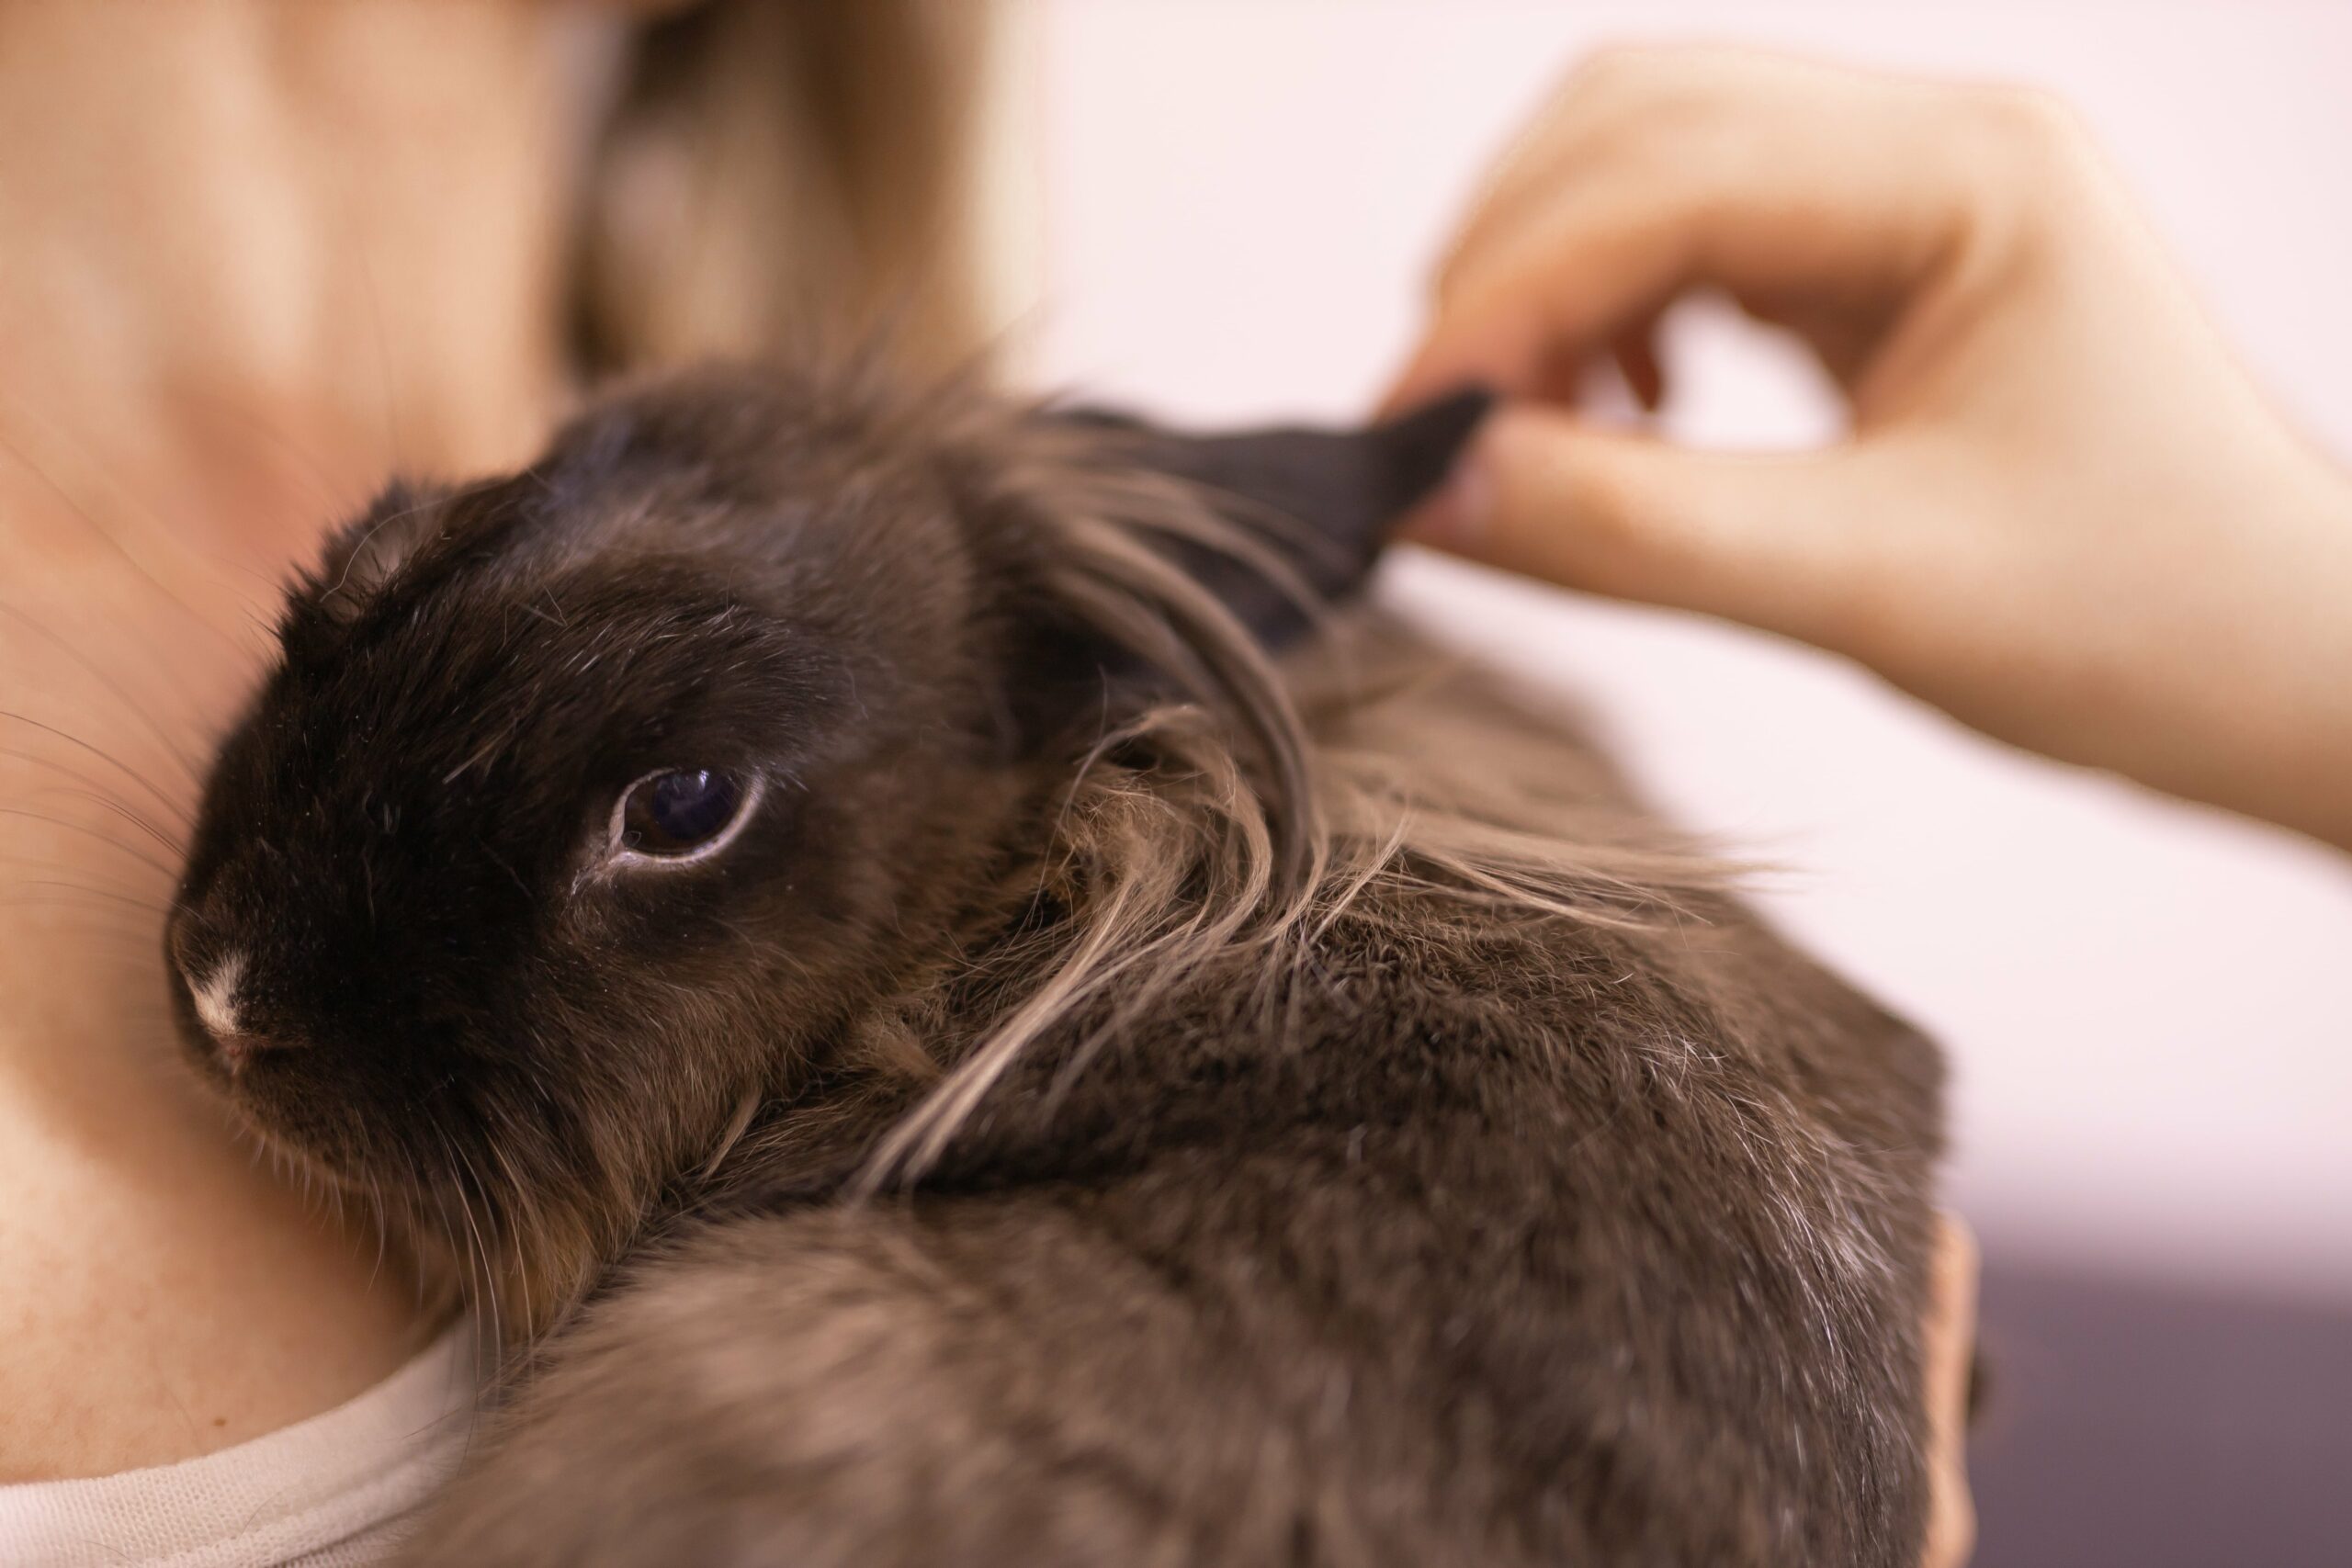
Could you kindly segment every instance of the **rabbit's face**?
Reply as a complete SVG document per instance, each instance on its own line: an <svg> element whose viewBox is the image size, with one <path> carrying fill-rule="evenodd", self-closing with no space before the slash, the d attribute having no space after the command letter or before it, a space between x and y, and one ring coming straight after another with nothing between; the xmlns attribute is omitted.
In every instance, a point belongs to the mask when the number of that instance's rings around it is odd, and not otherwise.
<svg viewBox="0 0 2352 1568"><path fill-rule="evenodd" d="M412 1195L427 1215L512 1228L526 1194L577 1193L622 1206L716 1143L747 1094L784 1089L927 942L1001 834L1023 774L1001 716L1000 641L983 616L972 537L919 455L843 447L822 461L744 460L702 416L659 405L616 409L581 427L531 473L465 492L390 495L345 533L287 613L281 660L219 759L168 935L181 1021L198 1061L263 1134L359 1191ZM788 446L789 411L770 407L776 448Z"/></svg>

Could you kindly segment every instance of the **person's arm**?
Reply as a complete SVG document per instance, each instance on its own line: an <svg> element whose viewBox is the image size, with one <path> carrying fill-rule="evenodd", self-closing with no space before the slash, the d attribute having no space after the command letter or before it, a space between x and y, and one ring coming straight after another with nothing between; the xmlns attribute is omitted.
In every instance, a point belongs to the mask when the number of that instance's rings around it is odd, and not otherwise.
<svg viewBox="0 0 2352 1568"><path fill-rule="evenodd" d="M1476 379L1517 397L1412 537L1577 588L1736 618L1845 654L1995 737L2352 846L2352 482L2302 442L2251 385L2074 118L2041 95L1898 79L1723 51L1611 52L1577 72L1498 173L1443 265L1433 322L1395 400ZM1662 389L1651 336L1659 313L1686 291L1712 286L1808 341L1851 401L1851 436L1817 453L1708 454L1585 425L1565 406L1585 365L1613 355L1645 401Z"/></svg>

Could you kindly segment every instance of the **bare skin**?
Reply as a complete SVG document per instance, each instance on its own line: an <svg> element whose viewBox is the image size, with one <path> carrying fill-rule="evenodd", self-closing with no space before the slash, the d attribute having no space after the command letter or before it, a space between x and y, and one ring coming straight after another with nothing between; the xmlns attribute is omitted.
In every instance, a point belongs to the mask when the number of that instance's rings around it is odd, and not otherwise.
<svg viewBox="0 0 2352 1568"><path fill-rule="evenodd" d="M1979 1257L1973 1233L1957 1217L1948 1214L1941 1221L1932 1269L1929 1315L1924 1343L1926 1363L1931 1492L1928 1538L1922 1568L1961 1568L1970 1559L1975 1540L1975 1515L1966 1472L1966 1442L1975 1332Z"/></svg>
<svg viewBox="0 0 2352 1568"><path fill-rule="evenodd" d="M253 671L277 575L392 466L456 473L510 462L534 443L560 389L555 305L566 159L556 19L533 7L47 5L0 6L0 1482L94 1474L190 1457L279 1427L350 1397L409 1357L437 1325L369 1233L322 1217L233 1137L175 1059L154 936L201 756Z"/></svg>
<svg viewBox="0 0 2352 1568"><path fill-rule="evenodd" d="M1925 83L1725 51L1672 49L1607 53L1577 72L1498 171L1442 267L1432 322L1396 397L1481 378L1519 397L1418 536L1444 548L1577 588L1731 617L1846 654L1996 738L2352 846L2352 481L2302 441L2248 380L2075 119L2043 96L2011 90ZM1659 313L1690 289L1713 286L1809 343L1850 400L1851 436L1817 453L1702 453L1580 423L1570 404L1580 367L1612 355L1653 405L1665 386L1651 336Z"/></svg>

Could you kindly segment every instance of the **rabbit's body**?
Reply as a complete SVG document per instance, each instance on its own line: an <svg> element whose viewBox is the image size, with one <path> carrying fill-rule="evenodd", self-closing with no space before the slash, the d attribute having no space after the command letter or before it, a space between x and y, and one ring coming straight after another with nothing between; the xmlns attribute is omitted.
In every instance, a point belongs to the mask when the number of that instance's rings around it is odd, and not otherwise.
<svg viewBox="0 0 2352 1568"><path fill-rule="evenodd" d="M1908 1563L1925 1519L1919 1345L1939 1069L1927 1043L1778 941L1659 836L1582 739L1361 616L1284 675L1306 717L1169 583L1114 552L1101 577L1162 608L1193 667L1157 687L1136 671L1183 664L1149 629L986 699L989 648L909 649L892 674L933 660L922 682L865 680L857 744L810 739L786 762L721 761L756 780L741 845L640 875L621 847L640 759L605 768L576 831L508 852L527 950L501 980L545 1010L473 1017L460 984L413 1006L458 1043L427 1069L306 991L290 1001L260 977L301 971L241 908L260 876L220 833L277 842L269 862L300 861L311 829L254 807L263 752L319 744L300 706L351 670L470 570L522 603L528 577L504 556L428 544L370 587L353 630L289 627L289 661L211 802L174 942L193 998L238 953L231 1034L189 1001L198 1050L254 1121L347 1181L382 1181L389 1156L347 1105L370 1073L410 1085L411 1115L480 1156L423 1165L390 1213L424 1240L483 1216L477 1280L539 1332L482 1444L410 1549L417 1562L899 1564ZM986 626L988 538L902 592L948 608L831 604L840 636L916 613ZM1135 609L1079 584L1041 645L1058 660ZM651 978L623 967L592 986L594 955L672 941ZM378 895L447 875L404 855L374 870ZM469 732L415 765L428 778L484 744ZM605 582L615 603L660 576L640 565ZM557 602L592 617L600 600L576 581ZM825 678L791 666L778 689L825 691ZM729 504L774 511L765 479ZM747 925L767 944L717 946Z"/></svg>

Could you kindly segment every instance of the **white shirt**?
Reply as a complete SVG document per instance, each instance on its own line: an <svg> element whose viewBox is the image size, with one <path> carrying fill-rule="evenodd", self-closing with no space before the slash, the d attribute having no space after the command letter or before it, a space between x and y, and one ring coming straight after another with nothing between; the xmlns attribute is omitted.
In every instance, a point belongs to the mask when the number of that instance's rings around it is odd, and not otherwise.
<svg viewBox="0 0 2352 1568"><path fill-rule="evenodd" d="M475 1397L475 1330L462 1323L390 1377L342 1405L289 1427L196 1460L96 1478L0 1485L0 1563L20 1568L356 1568L378 1562L396 1544L401 1525L460 1461L472 1424Z"/></svg>

